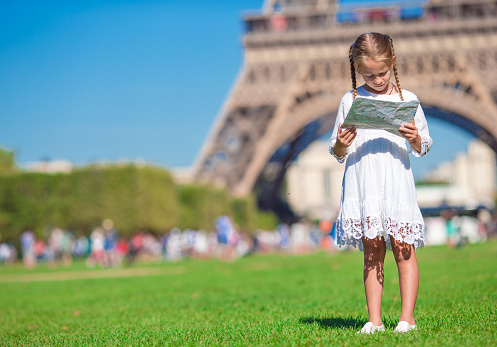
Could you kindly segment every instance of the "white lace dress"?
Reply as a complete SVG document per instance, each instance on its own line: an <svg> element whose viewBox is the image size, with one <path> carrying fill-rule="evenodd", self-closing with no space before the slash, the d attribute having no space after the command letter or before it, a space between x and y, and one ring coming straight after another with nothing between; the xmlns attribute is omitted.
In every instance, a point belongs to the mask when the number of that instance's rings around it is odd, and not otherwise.
<svg viewBox="0 0 497 347"><path fill-rule="evenodd" d="M363 250L362 237L372 239L379 236L385 239L388 249L391 249L390 234L396 240L408 243L420 248L425 245L424 221L418 206L414 180L405 139L383 130L357 129L357 136L347 151L345 158L337 158L341 163L346 159L346 166L342 186L341 202L337 218L335 245L352 245ZM426 155L432 146L432 142L423 110L419 106L415 116L415 123L422 141L421 152L410 149L411 153L417 157ZM331 138L329 152L336 157L333 150L337 137L338 124L343 122L353 102L352 90L344 95L339 106L336 122ZM391 95L379 95L368 92L362 87L358 87L357 97L371 98L379 100L401 101L399 94ZM418 100L412 92L403 90L404 101Z"/></svg>

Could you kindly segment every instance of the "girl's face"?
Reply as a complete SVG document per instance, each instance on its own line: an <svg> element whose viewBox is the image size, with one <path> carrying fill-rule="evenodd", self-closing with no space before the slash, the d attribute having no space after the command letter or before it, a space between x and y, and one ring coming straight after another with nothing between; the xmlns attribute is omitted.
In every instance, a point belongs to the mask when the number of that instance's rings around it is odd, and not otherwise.
<svg viewBox="0 0 497 347"><path fill-rule="evenodd" d="M362 64L360 73L365 81L365 85L364 87L367 91L372 92L378 94L385 94L389 92L389 88L391 73L391 66L389 66L384 62L379 62L367 59Z"/></svg>

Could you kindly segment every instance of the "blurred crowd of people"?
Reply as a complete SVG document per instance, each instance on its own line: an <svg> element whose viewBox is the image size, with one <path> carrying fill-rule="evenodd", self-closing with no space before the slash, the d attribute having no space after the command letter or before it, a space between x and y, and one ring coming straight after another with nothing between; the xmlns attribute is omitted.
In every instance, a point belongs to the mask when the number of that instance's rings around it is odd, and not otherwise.
<svg viewBox="0 0 497 347"><path fill-rule="evenodd" d="M50 230L46 239L37 238L32 231L26 230L20 235L20 254L11 242L0 244L0 262L9 264L15 262L19 253L26 268L32 268L41 262L53 267L70 265L74 259L84 259L88 267L116 267L124 264L131 264L137 261L177 261L188 258L199 259L217 258L224 261L231 261L254 252L267 253L276 252L303 253L322 248L334 250L331 234L332 225L331 221L323 221L318 225L310 223L281 224L273 231L257 230L252 236L240 230L229 216L220 216L216 221L215 230L211 231L173 228L169 233L159 235L143 232L137 233L129 238L120 237L111 220L106 220L92 231L89 236L82 235L77 238L71 231L55 228Z"/></svg>
<svg viewBox="0 0 497 347"><path fill-rule="evenodd" d="M67 266L75 259L84 259L88 268L101 267L117 267L123 264L130 265L137 261L157 262L164 261L177 261L188 258L197 259L217 258L223 261L230 261L254 253L272 253L276 252L296 254L300 254L322 249L332 252L339 250L334 244L334 222L325 219L317 223L307 223L281 224L274 230L257 230L252 236L240 230L229 216L220 216L216 221L214 230L211 231L173 228L169 233L158 235L143 232L137 233L129 238L120 237L111 220L106 220L92 231L89 236L82 235L77 237L70 231L57 228L51 229L45 239L37 238L33 232L28 230L23 232L20 237L20 253L11 242L0 244L0 263L9 264L14 263L21 255L25 267L32 268L42 262L52 267ZM441 216L439 219L427 218L427 245L447 243L450 247L463 242L472 243L486 240L487 230L473 217Z"/></svg>
<svg viewBox="0 0 497 347"><path fill-rule="evenodd" d="M441 211L440 216L425 217L426 235L427 244L432 245L441 245L445 244L449 247L458 247L463 245L486 241L489 236L491 237L497 234L497 222L487 210L481 210L477 217L461 214L455 209L446 209Z"/></svg>

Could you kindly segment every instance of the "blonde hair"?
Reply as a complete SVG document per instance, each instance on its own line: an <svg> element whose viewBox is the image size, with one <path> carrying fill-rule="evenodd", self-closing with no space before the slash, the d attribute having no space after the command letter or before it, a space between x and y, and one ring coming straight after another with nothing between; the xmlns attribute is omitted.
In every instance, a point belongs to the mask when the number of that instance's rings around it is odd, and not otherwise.
<svg viewBox="0 0 497 347"><path fill-rule="evenodd" d="M353 98L355 99L357 95L356 76L356 70L360 73L361 70L366 59L370 59L376 62L384 62L391 68L393 67L397 87L402 101L404 101L402 90L400 86L393 45L393 41L389 35L371 32L373 33L366 33L359 36L349 49L349 57L352 83L353 93Z"/></svg>

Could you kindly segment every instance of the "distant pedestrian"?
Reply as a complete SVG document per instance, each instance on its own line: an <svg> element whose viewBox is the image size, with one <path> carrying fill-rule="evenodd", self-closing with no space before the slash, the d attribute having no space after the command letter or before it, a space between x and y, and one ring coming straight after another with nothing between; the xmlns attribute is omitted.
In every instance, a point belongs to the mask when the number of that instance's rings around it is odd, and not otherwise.
<svg viewBox="0 0 497 347"><path fill-rule="evenodd" d="M426 155L433 144L422 108L418 106L413 124L406 123L398 129L403 138L383 130L371 129L341 128L354 100L358 98L396 102L418 100L415 94L401 88L398 76L392 39L387 35L376 33L367 33L359 36L349 51L349 56L353 89L344 95L340 103L330 143L330 153L343 163L347 159L343 181L340 207L337 219L336 244L357 246L364 251L364 281L369 320L359 333L371 333L384 330L381 317L384 276L383 267L386 249L392 249L398 267L401 296L401 314L395 332L405 332L415 329L414 309L418 291L419 275L415 249L425 245L424 221L417 203L417 197L406 144L407 139L411 153L417 157ZM364 85L356 88L356 71L365 81ZM395 84L390 82L392 69L395 77ZM367 115L373 119L378 115L373 113Z"/></svg>
<svg viewBox="0 0 497 347"><path fill-rule="evenodd" d="M215 225L217 234L218 246L218 258L225 261L229 261L234 260L235 256L235 248L239 239L239 237L233 222L229 216L223 215L216 219Z"/></svg>
<svg viewBox="0 0 497 347"><path fill-rule="evenodd" d="M34 251L34 245L36 240L33 231L27 230L21 234L20 239L21 246L23 259L23 263L25 267L30 269L36 266L36 257Z"/></svg>

